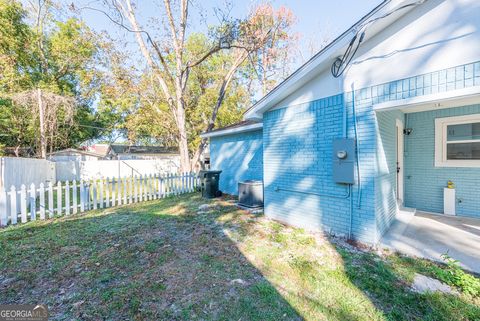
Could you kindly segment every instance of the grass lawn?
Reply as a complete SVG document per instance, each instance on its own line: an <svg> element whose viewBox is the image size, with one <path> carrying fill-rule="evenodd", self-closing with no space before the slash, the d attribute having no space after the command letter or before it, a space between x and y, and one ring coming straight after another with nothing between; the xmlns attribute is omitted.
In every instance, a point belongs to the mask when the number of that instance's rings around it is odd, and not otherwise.
<svg viewBox="0 0 480 321"><path fill-rule="evenodd" d="M228 199L205 201L195 194L90 212L86 214L45 221L37 221L0 230L0 303L43 303L48 305L53 320L61 320L291 320L480 320L480 299L466 295L416 294L409 289L415 272L433 276L438 266L427 261L363 251L337 240L285 226L238 210ZM211 204L209 211L199 212L198 206L205 203Z"/></svg>

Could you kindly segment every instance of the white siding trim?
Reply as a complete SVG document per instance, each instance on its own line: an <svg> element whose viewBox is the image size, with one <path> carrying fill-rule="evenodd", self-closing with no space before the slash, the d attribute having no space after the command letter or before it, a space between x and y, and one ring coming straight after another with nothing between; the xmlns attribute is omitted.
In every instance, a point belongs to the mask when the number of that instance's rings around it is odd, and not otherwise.
<svg viewBox="0 0 480 321"><path fill-rule="evenodd" d="M252 131L263 128L263 123L258 123L254 124L238 127L222 130L211 132L202 133L200 136L203 138L209 138L213 137L222 136L240 133L245 132Z"/></svg>
<svg viewBox="0 0 480 321"><path fill-rule="evenodd" d="M404 112L417 112L424 111L447 108L478 103L480 102L480 86L466 88L438 93L391 101L375 104L373 106L373 111L383 111L399 109Z"/></svg>

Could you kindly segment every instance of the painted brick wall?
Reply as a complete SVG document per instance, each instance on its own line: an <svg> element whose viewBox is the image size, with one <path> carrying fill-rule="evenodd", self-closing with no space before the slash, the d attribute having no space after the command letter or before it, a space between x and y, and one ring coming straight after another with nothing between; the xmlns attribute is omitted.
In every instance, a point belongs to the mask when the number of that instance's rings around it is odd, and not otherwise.
<svg viewBox="0 0 480 321"><path fill-rule="evenodd" d="M305 103L272 110L264 114L263 143L263 172L265 188L265 212L267 216L294 225L312 229L322 228L337 234L347 234L349 229L350 199L341 198L347 191L345 186L332 183L332 140L342 136L342 121L345 103L347 107L347 131L349 137L354 137L352 96L350 92ZM372 106L378 103L480 85L480 63L478 62L361 89L355 91L355 101L360 161L360 184L355 184L352 190L353 234L355 238L370 243L378 241L391 224L396 213L396 178L395 174L396 160L395 119L404 119L404 115L399 111L373 113ZM433 134L429 134L413 145L414 133L405 142L405 205L431 211L439 211L443 197L436 186L443 186L448 178L457 182L458 194L462 201L457 207L460 215L479 215L474 210L480 208L479 199L474 182L479 180L479 169L428 169L429 164L433 167ZM230 193L236 193L238 180L250 178L261 179L262 173L258 154L261 149L261 132L215 138L211 140L212 167L224 170L221 181L221 188ZM408 126L414 127L411 122L418 121L419 129L434 124L434 114L419 113L417 120L412 113ZM445 113L460 114L479 112L478 106L436 111L445 118ZM414 146L424 153L422 167L412 155ZM427 185L429 181L438 183Z"/></svg>
<svg viewBox="0 0 480 321"><path fill-rule="evenodd" d="M377 141L377 164L378 172L376 178L376 205L376 209L377 213L376 218L378 232L380 236L384 234L394 220L396 211L396 166L396 152L397 148L396 125L397 119L404 122L404 114L399 111L387 111L377 113L377 122L378 126Z"/></svg>
<svg viewBox="0 0 480 321"><path fill-rule="evenodd" d="M238 195L238 182L249 179L263 180L263 157L262 130L255 131L219 137L212 137L210 141L211 169L222 170L220 177L220 189L225 193Z"/></svg>
<svg viewBox="0 0 480 321"><path fill-rule="evenodd" d="M456 197L462 200L456 204L457 215L466 216L480 217L480 168L470 168L434 167L435 141L435 118L473 114L480 114L480 105L469 106L408 114L406 122L408 127L414 130L409 136L405 136L405 205L426 211L443 213L443 190L448 180L452 180L456 185Z"/></svg>
<svg viewBox="0 0 480 321"><path fill-rule="evenodd" d="M468 199L456 206L463 215L478 216L479 203L471 200L475 194L475 189L472 185L480 173L480 169L445 168L440 170L433 168L434 148L434 118L459 114L474 113L475 107L468 107L424 113L410 114L406 117L420 117L424 123L418 126L417 137L421 137L414 145L419 155L419 160L412 150L408 151L415 133L405 137L404 182L404 205L422 210L437 212L443 212L443 187L448 179L455 179L462 186L458 192L463 193ZM373 104L471 87L480 85L480 61L447 69L358 90L356 94L361 102ZM405 115L398 111L377 112L378 139L377 148L378 173L375 186L376 192L376 216L377 230L379 237L387 230L394 218L396 209L396 177L395 173L396 161L395 119L405 119ZM425 126L425 131L418 133ZM477 206L477 211L472 210Z"/></svg>
<svg viewBox="0 0 480 321"><path fill-rule="evenodd" d="M332 175L332 143L333 139L342 137L344 105L344 95L338 95L306 103L273 110L264 114L264 157L265 213L271 218L308 229L322 229L340 235L348 234L350 222L350 202L347 185L333 183ZM353 189L353 212L352 231L355 238L371 243L375 241L374 188L373 184L375 140L374 114L364 106L359 108L357 115L359 123L363 122L364 126L359 127L359 140L362 153L361 157L362 197L360 205L358 201L359 193L357 184ZM351 102L347 104L350 110L348 117L348 136L353 138L353 120L352 122Z"/></svg>
<svg viewBox="0 0 480 321"><path fill-rule="evenodd" d="M353 137L352 93L345 93L345 103L342 95L334 96L270 111L264 115L264 166L266 214L276 219L295 225L311 228L323 228L339 234L347 234L349 222L349 207L348 200L316 195L330 192L336 195L344 195L344 188L333 183L331 175L331 140L336 137L341 137L343 106L347 103L349 137ZM388 229L394 219L396 211L396 158L395 119L404 119L404 115L398 111L374 113L371 106L378 103L408 98L480 85L480 63L472 63L427 74L360 89L355 91L355 102L357 118L360 159L361 193L357 183L353 189L353 230L355 238L369 242L376 242ZM466 177L463 169L450 176L464 182ZM413 194L420 198L421 193L413 192L405 196L407 206L414 206L407 197ZM468 208L474 206L465 200L463 207ZM282 191L282 189L296 189L295 193ZM409 189L408 180L405 180L405 190Z"/></svg>

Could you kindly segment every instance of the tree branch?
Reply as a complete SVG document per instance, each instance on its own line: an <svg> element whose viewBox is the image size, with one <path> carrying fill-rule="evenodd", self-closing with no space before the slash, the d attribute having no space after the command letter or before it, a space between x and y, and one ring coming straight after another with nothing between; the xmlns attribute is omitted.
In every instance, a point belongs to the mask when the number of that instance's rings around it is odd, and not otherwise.
<svg viewBox="0 0 480 321"><path fill-rule="evenodd" d="M214 127L218 112L224 100L227 89L232 80L235 73L245 60L248 55L248 50L241 50L238 54L229 70L223 78L220 88L216 104L213 110L208 124L205 132L211 131ZM207 144L208 140L207 138L202 138L201 142L194 155L192 158L192 166L196 165L200 158L200 156L203 152Z"/></svg>
<svg viewBox="0 0 480 321"><path fill-rule="evenodd" d="M166 61L156 43L148 32L139 28L134 15L133 16L133 21L130 13L119 1L113 1L113 4L118 11L121 19L121 21L117 21L113 17L103 10L88 6L81 7L79 10L87 9L101 13L116 25L131 33L135 34L137 42L138 43L143 54L147 61L147 64L154 70L161 73L161 70L154 61L146 48L143 38L138 34L144 34L152 45L152 46L162 65L163 70L169 81L174 82L173 78L170 73ZM169 91L165 81L162 76L157 76L159 82L165 84L161 86L168 101L174 101ZM123 21L123 16L126 15L133 28L128 27ZM74 7L73 3L71 7Z"/></svg>

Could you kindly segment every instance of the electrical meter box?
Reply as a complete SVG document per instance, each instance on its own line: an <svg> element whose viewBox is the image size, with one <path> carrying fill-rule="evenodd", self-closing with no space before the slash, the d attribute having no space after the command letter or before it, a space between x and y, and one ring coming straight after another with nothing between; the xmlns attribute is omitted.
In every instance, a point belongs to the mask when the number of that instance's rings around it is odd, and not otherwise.
<svg viewBox="0 0 480 321"><path fill-rule="evenodd" d="M342 138L334 139L333 144L333 167L333 179L335 183L350 184L354 184L355 180L354 174L355 164L355 151L356 153L355 141L354 139Z"/></svg>

